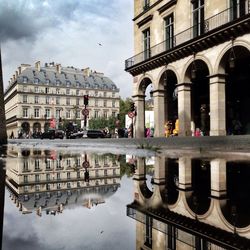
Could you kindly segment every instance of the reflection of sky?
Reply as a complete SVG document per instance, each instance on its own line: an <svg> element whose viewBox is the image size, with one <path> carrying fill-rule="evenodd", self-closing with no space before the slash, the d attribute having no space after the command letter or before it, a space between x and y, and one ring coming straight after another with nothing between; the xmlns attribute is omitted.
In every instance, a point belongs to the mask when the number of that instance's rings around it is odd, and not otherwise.
<svg viewBox="0 0 250 250"><path fill-rule="evenodd" d="M49 250L64 249L71 250L82 249L86 250L91 249L102 249L122 249L126 250L135 248L136 235L135 230L135 221L126 216L126 205L133 201L133 181L124 176L121 180L121 187L112 196L105 200L105 203L95 206L90 209L80 206L70 209L65 208L63 213L55 216L51 215L47 215L43 212L42 217L38 217L34 211L32 214L23 215L19 212L12 200L10 200L8 191L6 191L3 242L3 250L27 250L34 249L39 250L44 249Z"/></svg>

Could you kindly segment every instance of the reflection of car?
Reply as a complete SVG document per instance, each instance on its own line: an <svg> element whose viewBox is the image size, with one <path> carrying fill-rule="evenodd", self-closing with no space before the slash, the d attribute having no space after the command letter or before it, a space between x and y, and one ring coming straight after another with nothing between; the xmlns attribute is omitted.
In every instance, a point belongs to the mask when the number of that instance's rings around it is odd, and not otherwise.
<svg viewBox="0 0 250 250"><path fill-rule="evenodd" d="M67 138L72 139L82 138L84 134L84 132L83 131L79 131L74 133L69 134Z"/></svg>
<svg viewBox="0 0 250 250"><path fill-rule="evenodd" d="M63 139L64 137L64 131L62 130L51 129L47 131L43 133L42 132L41 139L47 138L50 139L52 139L58 138Z"/></svg>

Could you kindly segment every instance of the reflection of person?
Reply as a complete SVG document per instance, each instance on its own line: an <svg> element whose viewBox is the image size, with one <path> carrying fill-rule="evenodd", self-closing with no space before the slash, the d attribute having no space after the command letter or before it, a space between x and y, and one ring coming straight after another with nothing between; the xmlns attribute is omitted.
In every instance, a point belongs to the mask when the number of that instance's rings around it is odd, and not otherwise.
<svg viewBox="0 0 250 250"><path fill-rule="evenodd" d="M234 135L238 135L241 134L242 125L240 121L238 119L234 119L232 122L232 130L234 131L232 131Z"/></svg>
<svg viewBox="0 0 250 250"><path fill-rule="evenodd" d="M84 180L85 182L89 182L89 173L87 169L86 169L84 173Z"/></svg>
<svg viewBox="0 0 250 250"><path fill-rule="evenodd" d="M168 120L166 124L165 125L165 136L168 137L172 134L173 128L173 124L171 120L169 122Z"/></svg>
<svg viewBox="0 0 250 250"><path fill-rule="evenodd" d="M12 130L10 137L10 139L14 139L14 132Z"/></svg>
<svg viewBox="0 0 250 250"><path fill-rule="evenodd" d="M207 108L206 104L202 104L200 109L201 121L201 128L200 128L204 135L207 135L208 131L208 119L209 121L208 117Z"/></svg>

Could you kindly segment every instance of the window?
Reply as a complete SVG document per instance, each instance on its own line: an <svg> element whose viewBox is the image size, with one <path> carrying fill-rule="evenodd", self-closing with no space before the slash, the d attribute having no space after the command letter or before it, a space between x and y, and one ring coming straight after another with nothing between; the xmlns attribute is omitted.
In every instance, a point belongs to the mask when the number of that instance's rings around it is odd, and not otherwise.
<svg viewBox="0 0 250 250"><path fill-rule="evenodd" d="M26 174L24 177L24 183L28 183L28 176Z"/></svg>
<svg viewBox="0 0 250 250"><path fill-rule="evenodd" d="M39 182L40 181L39 176L37 173L35 176L35 182Z"/></svg>
<svg viewBox="0 0 250 250"><path fill-rule="evenodd" d="M112 113L112 117L115 117L116 116L116 112L113 111Z"/></svg>
<svg viewBox="0 0 250 250"><path fill-rule="evenodd" d="M103 95L105 98L107 96L107 92L104 92Z"/></svg>
<svg viewBox="0 0 250 250"><path fill-rule="evenodd" d="M39 103L39 96L34 96L34 103L37 104Z"/></svg>
<svg viewBox="0 0 250 250"><path fill-rule="evenodd" d="M39 112L39 108L35 108L34 111L34 116L35 118L39 118L40 116Z"/></svg>
<svg viewBox="0 0 250 250"><path fill-rule="evenodd" d="M98 118L99 116L99 111L95 110L94 113L94 118Z"/></svg>
<svg viewBox="0 0 250 250"><path fill-rule="evenodd" d="M39 191L40 190L40 186L38 185L35 186L35 191Z"/></svg>
<svg viewBox="0 0 250 250"><path fill-rule="evenodd" d="M77 178L80 178L80 171L78 171L77 174Z"/></svg>
<svg viewBox="0 0 250 250"><path fill-rule="evenodd" d="M40 164L39 159L35 159L35 170L39 170L40 168Z"/></svg>
<svg viewBox="0 0 250 250"><path fill-rule="evenodd" d="M50 174L48 174L50 173L46 174L46 180L49 181L50 179Z"/></svg>
<svg viewBox="0 0 250 250"><path fill-rule="evenodd" d="M116 101L112 100L112 105L113 109L115 106L115 102Z"/></svg>
<svg viewBox="0 0 250 250"><path fill-rule="evenodd" d="M107 100L104 100L103 105L105 107L107 107Z"/></svg>
<svg viewBox="0 0 250 250"><path fill-rule="evenodd" d="M23 103L27 103L27 95L23 95Z"/></svg>
<svg viewBox="0 0 250 250"><path fill-rule="evenodd" d="M114 98L115 97L115 93L113 91L112 93L112 97Z"/></svg>
<svg viewBox="0 0 250 250"><path fill-rule="evenodd" d="M168 50L172 48L173 48L174 44L174 27L173 14L172 14L168 16L167 16L164 21L165 21L165 34L166 46L166 50Z"/></svg>
<svg viewBox="0 0 250 250"><path fill-rule="evenodd" d="M66 89L66 94L69 95L70 93L70 89Z"/></svg>
<svg viewBox="0 0 250 250"><path fill-rule="evenodd" d="M23 108L23 117L26 118L28 117L28 108Z"/></svg>
<svg viewBox="0 0 250 250"><path fill-rule="evenodd" d="M57 119L60 118L60 114L61 110L60 109L56 109L56 117Z"/></svg>
<svg viewBox="0 0 250 250"><path fill-rule="evenodd" d="M56 94L60 94L60 89L58 88L56 88Z"/></svg>
<svg viewBox="0 0 250 250"><path fill-rule="evenodd" d="M60 97L56 97L56 104L59 105L60 103Z"/></svg>
<svg viewBox="0 0 250 250"><path fill-rule="evenodd" d="M107 117L107 111L104 111L103 115L106 120Z"/></svg>
<svg viewBox="0 0 250 250"><path fill-rule="evenodd" d="M28 161L26 160L24 160L23 165L23 172L25 172L29 170L28 167Z"/></svg>
<svg viewBox="0 0 250 250"><path fill-rule="evenodd" d="M80 118L80 110L77 110L76 113L76 118Z"/></svg>
<svg viewBox="0 0 250 250"><path fill-rule="evenodd" d="M47 118L50 118L51 116L50 109L46 108L45 110L45 114Z"/></svg>
<svg viewBox="0 0 250 250"><path fill-rule="evenodd" d="M49 84L50 82L50 80L48 79L46 79L46 84Z"/></svg>
<svg viewBox="0 0 250 250"><path fill-rule="evenodd" d="M67 179L70 179L70 172L67 172Z"/></svg>
<svg viewBox="0 0 250 250"><path fill-rule="evenodd" d="M70 87L71 83L70 81L66 81L66 86L69 87Z"/></svg>
<svg viewBox="0 0 250 250"><path fill-rule="evenodd" d="M204 33L204 0L197 0L192 2L193 4L193 37L196 37Z"/></svg>
<svg viewBox="0 0 250 250"><path fill-rule="evenodd" d="M66 105L70 105L70 98L66 98Z"/></svg>
<svg viewBox="0 0 250 250"><path fill-rule="evenodd" d="M35 84L38 84L39 83L39 79L37 78L35 78L34 81Z"/></svg>
<svg viewBox="0 0 250 250"><path fill-rule="evenodd" d="M143 0L143 9L144 11L148 9L150 6L150 0Z"/></svg>
<svg viewBox="0 0 250 250"><path fill-rule="evenodd" d="M80 98L76 98L76 105L80 105Z"/></svg>
<svg viewBox="0 0 250 250"><path fill-rule="evenodd" d="M57 180L60 180L60 173L57 173Z"/></svg>
<svg viewBox="0 0 250 250"><path fill-rule="evenodd" d="M66 118L70 118L71 117L70 110L66 110Z"/></svg>
<svg viewBox="0 0 250 250"><path fill-rule="evenodd" d="M97 98L98 94L98 91L95 91L95 95Z"/></svg>
<svg viewBox="0 0 250 250"><path fill-rule="evenodd" d="M28 82L28 78L27 77L23 77L23 83L27 83Z"/></svg>
<svg viewBox="0 0 250 250"><path fill-rule="evenodd" d="M59 86L61 82L59 81L61 80L56 80L56 85Z"/></svg>
<svg viewBox="0 0 250 250"><path fill-rule="evenodd" d="M150 29L147 29L143 31L143 46L144 56L144 60L148 59L149 57L150 59Z"/></svg>
<svg viewBox="0 0 250 250"><path fill-rule="evenodd" d="M95 99L95 106L98 107L98 99Z"/></svg>
<svg viewBox="0 0 250 250"><path fill-rule="evenodd" d="M47 93L49 93L49 88L47 86L45 89L45 93L49 94Z"/></svg>
<svg viewBox="0 0 250 250"><path fill-rule="evenodd" d="M36 86L35 85L34 92L36 93L40 92L39 91L38 87Z"/></svg>
<svg viewBox="0 0 250 250"><path fill-rule="evenodd" d="M250 3L246 3L248 2L244 0L230 0L230 19L231 21L242 16L246 14L247 4L250 4ZM250 8L250 5L249 6Z"/></svg>
<svg viewBox="0 0 250 250"><path fill-rule="evenodd" d="M78 88L76 91L76 95L78 96L80 92Z"/></svg>

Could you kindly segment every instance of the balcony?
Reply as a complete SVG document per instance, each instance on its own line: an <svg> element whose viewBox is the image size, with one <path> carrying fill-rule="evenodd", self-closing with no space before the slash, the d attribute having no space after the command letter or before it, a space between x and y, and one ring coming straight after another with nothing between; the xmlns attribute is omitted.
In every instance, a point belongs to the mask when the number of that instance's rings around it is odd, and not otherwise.
<svg viewBox="0 0 250 250"><path fill-rule="evenodd" d="M134 76L167 64L196 53L220 44L238 36L246 34L250 31L250 9L247 9L244 14L242 14L238 17L232 16L232 9L229 8L207 19L202 23L192 27L177 34L170 39L164 41L152 47L148 50L142 52L130 58L125 61L125 70Z"/></svg>

